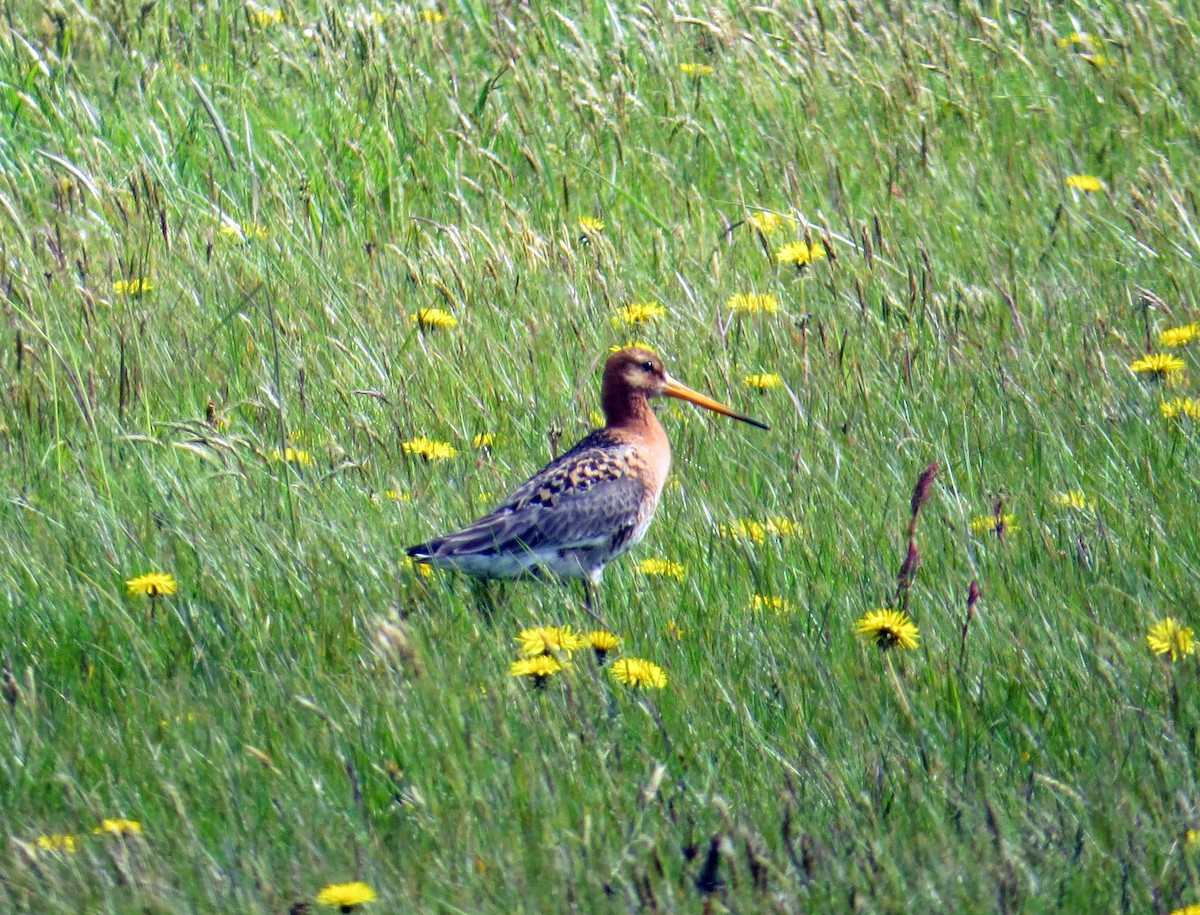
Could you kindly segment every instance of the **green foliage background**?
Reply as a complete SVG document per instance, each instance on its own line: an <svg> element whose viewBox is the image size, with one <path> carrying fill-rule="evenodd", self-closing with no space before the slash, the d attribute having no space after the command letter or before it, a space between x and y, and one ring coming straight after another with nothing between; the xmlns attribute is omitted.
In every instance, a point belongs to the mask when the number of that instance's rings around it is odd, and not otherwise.
<svg viewBox="0 0 1200 915"><path fill-rule="evenodd" d="M717 870L709 905L739 911L1168 911L1200 900L1197 863L1197 663L1152 657L1144 633L1165 615L1195 622L1200 579L1195 425L1162 420L1160 399L1197 393L1195 354L1177 390L1132 376L1129 361L1157 349L1157 331L1197 319L1200 44L1193 3L474 3L427 7L151 3L15 1L0 31L0 649L12 669L0 729L0 909L17 912L286 912L328 883L362 878L381 894L376 911L480 912L698 910ZM508 588L490 624L464 582L406 567L402 547L470 520L589 427L606 349L634 338L653 345L681 379L771 423L770 434L669 404L661 413L675 448L675 470L646 543L607 573L601 610L629 653L663 665L669 687L644 698L617 686L586 656L539 692L506 677L518 629L548 622L590 627L574 590L531 583ZM922 646L886 656L853 638L853 621L892 599L916 474L934 460L942 470L917 532L922 563L909 598ZM734 519L791 519L797 534L744 544L717 532ZM174 574L180 593L152 603L125 596L124 580L151 569ZM831 256L803 272L775 263L773 248L801 236L825 244ZM749 290L777 295L780 314L737 319L725 302ZM617 307L657 300L669 315L645 328L613 327ZM797 228L762 238L741 221L759 208L797 218ZM400 448L420 434L455 445L455 459L425 463ZM423 334L410 316L426 306L451 310L459 326ZM103 816L138 819L141 838L91 836ZM1002 538L970 530L999 503L1017 522ZM639 574L645 556L684 563L683 582ZM81 834L76 854L39 854L37 836ZM780 372L786 385L759 394L742 383L748 372ZM375 637L388 618L408 634L399 654ZM1063 181L1076 172L1102 178L1102 193L1073 192ZM787 613L751 611L753 594L786 598ZM962 641L969 581L984 595ZM578 217L602 218L604 234L585 245ZM312 454L312 467L271 458L289 446ZM1071 489L1086 494L1083 512L1055 503ZM122 295L113 284L139 278L153 288ZM490 452L471 448L479 432L496 433Z"/></svg>

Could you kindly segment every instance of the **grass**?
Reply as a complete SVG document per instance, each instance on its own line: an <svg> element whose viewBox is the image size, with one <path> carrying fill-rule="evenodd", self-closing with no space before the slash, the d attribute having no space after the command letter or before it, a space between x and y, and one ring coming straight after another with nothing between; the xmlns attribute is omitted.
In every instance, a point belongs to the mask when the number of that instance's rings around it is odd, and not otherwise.
<svg viewBox="0 0 1200 915"><path fill-rule="evenodd" d="M18 0L0 32L0 365L0 651L7 663L0 740L0 908L16 912L298 912L325 884L364 880L381 896L374 911L862 910L1169 911L1198 902L1197 660L1153 657L1145 633L1164 616L1194 623L1200 582L1195 421L1162 419L1160 400L1197 394L1195 350L1177 387L1130 372L1164 329L1196 321L1199 50L1191 4L860 5L624 4L410 7L33 4ZM585 654L538 690L507 676L522 627L590 623L574 590L525 582L508 587L490 623L465 582L405 565L403 547L471 520L590 427L606 350L634 338L667 355L672 373L773 425L770 434L667 404L676 467L646 542L609 569L599 599L625 653L661 664L668 687L643 694L617 684ZM854 637L854 621L894 600L917 474L936 460L940 470L916 529L920 563L906 596L921 646L884 653ZM129 597L124 581L151 570L175 576L175 596ZM800 238L828 249L808 270L778 264L773 251ZM719 532L736 520L792 522L793 532L742 541ZM779 313L735 316L725 303L745 291L776 295ZM619 307L654 301L667 313L643 326L614 326ZM455 457L425 461L401 447L421 435L454 446ZM795 221L766 237L742 221L761 209ZM683 563L683 580L639 572L644 557ZM425 307L450 311L457 326L424 329L412 316ZM138 820L139 836L93 835L111 817ZM38 836L78 835L75 852L45 853ZM996 512L1014 517L1003 538L971 526ZM744 376L779 372L783 385L758 392ZM1098 193L1067 188L1073 173L1101 178ZM785 599L783 610L752 609L755 595ZM982 594L964 636L969 583ZM1084 493L1084 509L1057 504L1068 491Z"/></svg>

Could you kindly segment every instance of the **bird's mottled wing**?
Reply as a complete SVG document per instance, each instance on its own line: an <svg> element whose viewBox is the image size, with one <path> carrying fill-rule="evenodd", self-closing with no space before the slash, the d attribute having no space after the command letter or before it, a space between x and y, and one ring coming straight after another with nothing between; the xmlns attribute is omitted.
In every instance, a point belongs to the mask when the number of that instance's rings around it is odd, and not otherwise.
<svg viewBox="0 0 1200 915"><path fill-rule="evenodd" d="M445 556L545 550L600 546L623 537L636 525L646 490L636 466L635 450L598 432L592 434L522 485L497 509L462 530L430 543L430 556Z"/></svg>

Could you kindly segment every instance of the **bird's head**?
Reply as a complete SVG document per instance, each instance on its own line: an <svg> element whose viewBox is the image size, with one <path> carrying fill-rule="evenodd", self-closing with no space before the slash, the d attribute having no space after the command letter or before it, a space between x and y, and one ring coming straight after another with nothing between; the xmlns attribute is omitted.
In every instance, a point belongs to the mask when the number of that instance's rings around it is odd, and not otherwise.
<svg viewBox="0 0 1200 915"><path fill-rule="evenodd" d="M660 357L643 347L628 347L611 355L605 364L603 380L603 399L605 404L627 400L632 397L650 398L664 396L677 398L764 429L768 428L765 424L733 410L677 381L668 374Z"/></svg>

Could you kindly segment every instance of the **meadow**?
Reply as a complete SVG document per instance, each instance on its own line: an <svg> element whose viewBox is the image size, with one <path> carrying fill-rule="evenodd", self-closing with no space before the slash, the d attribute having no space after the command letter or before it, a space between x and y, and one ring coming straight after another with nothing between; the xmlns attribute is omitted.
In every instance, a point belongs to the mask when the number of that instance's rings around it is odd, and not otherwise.
<svg viewBox="0 0 1200 915"><path fill-rule="evenodd" d="M317 913L321 888L362 881L377 898L355 912L1172 912L1200 904L1199 663L1188 626L1199 621L1200 225L1200 12L1192 2L600 2L395 4L12 1L0 26L0 908L16 913ZM495 590L494 613L462 577L411 565L403 548L471 521L598 422L599 371L612 346L646 343L682 381L770 424L768 433L670 401L658 411L675 450L672 474L645 542L607 570L594 619L574 587L526 581ZM602 625L622 640L615 657L648 659L664 671L665 686L624 684L587 648L545 678L512 676L523 629L562 625L584 634ZM920 634L913 645L861 637L856 625L874 611L904 608Z"/></svg>

